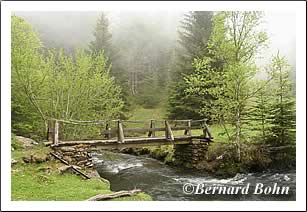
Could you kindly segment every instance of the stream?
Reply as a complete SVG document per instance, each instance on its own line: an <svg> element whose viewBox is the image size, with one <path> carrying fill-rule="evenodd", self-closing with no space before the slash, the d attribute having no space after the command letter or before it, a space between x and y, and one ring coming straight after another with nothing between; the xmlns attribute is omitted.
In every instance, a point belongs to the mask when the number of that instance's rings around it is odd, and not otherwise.
<svg viewBox="0 0 307 212"><path fill-rule="evenodd" d="M251 201L258 200L264 201L268 200L272 201L279 200L285 201L289 200L294 201L295 199L296 177L295 170L281 173L270 171L259 173L238 174L234 177L230 178L218 178L199 171L193 171L181 168L168 166L159 161L143 156L137 156L119 153L115 153L106 151L101 151L96 153L92 153L94 163L96 164L97 170L100 176L110 181L112 191L127 190L138 188L150 195L154 200L163 201L203 201L218 200L216 201L247 200ZM226 189L246 186L249 185L248 192L242 194L240 193L234 194L228 189L229 193L217 193L212 192L213 187ZM199 190L198 194L185 194L183 191L183 184L193 185L194 191ZM207 194L199 187L197 190L197 184L204 184L203 188L207 188ZM274 182L280 188L279 195L276 189L274 195ZM288 186L288 191L281 189ZM192 188L187 187L190 192ZM259 193L254 194L255 190ZM208 189L210 186L212 190Z"/></svg>

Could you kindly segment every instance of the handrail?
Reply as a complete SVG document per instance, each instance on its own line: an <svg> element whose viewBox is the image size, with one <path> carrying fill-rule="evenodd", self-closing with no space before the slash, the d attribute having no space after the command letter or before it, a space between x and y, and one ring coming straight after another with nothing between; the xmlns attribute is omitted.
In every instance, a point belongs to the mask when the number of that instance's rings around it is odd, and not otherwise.
<svg viewBox="0 0 307 212"><path fill-rule="evenodd" d="M207 119L191 120L193 119L179 120L173 120L169 119L159 120L154 119L144 120L123 120L119 119L107 120L85 120L87 121L81 120L68 120L52 118L47 119L49 120L56 121L63 123L78 124L104 124L112 122L117 122L119 121L129 123L149 123L147 122L153 120L156 122L162 122L164 123L165 121L172 122L189 122L189 121L193 123L194 122L200 122L207 121Z"/></svg>
<svg viewBox="0 0 307 212"><path fill-rule="evenodd" d="M52 142L56 145L59 141L59 132L60 122L64 123L68 123L78 125L84 125L89 123L92 124L105 124L106 126L104 130L102 130L100 135L105 135L105 138L109 139L114 131L117 136L117 140L120 144L125 142L125 137L124 133L131 132L136 132L134 133L140 132L145 133L143 132L148 132L148 137L155 137L155 132L160 131L165 131L165 139L168 140L174 141L175 137L174 136L173 131L178 130L184 130L184 135L190 137L192 136L192 129L203 129L203 136L207 138L211 139L212 137L211 133L206 123L206 119L196 120L162 120L164 123L164 127L156 127L155 123L161 120L153 120L155 119L141 121L139 120L132 121L130 120L119 120L121 119L114 120L84 121L70 120L52 119L48 119L48 126L47 139ZM124 128L123 122L148 123L150 121L150 127L141 127L137 129L131 128ZM113 128L114 129L110 128L110 122L117 122L117 127ZM200 122L200 126L194 126L190 124L193 122ZM186 126L177 126L178 122L186 123ZM170 123L174 123L175 121L175 126L171 127Z"/></svg>

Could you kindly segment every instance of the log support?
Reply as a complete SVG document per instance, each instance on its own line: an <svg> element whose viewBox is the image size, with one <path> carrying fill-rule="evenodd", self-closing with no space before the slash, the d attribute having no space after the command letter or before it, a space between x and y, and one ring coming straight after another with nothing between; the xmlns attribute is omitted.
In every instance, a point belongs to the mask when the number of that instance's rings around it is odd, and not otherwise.
<svg viewBox="0 0 307 212"><path fill-rule="evenodd" d="M191 136L192 135L191 130L191 120L188 120L187 123L187 129L185 129L184 134L184 135Z"/></svg>
<svg viewBox="0 0 307 212"><path fill-rule="evenodd" d="M174 141L174 136L169 123L168 121L165 121L165 135L166 139L171 139L169 140Z"/></svg>
<svg viewBox="0 0 307 212"><path fill-rule="evenodd" d="M105 133L105 138L110 139L111 135L111 130L109 126L111 125L109 124L111 123L107 122L106 123L105 131L108 133Z"/></svg>
<svg viewBox="0 0 307 212"><path fill-rule="evenodd" d="M124 143L124 134L122 122L121 120L118 120L118 143Z"/></svg>
<svg viewBox="0 0 307 212"><path fill-rule="evenodd" d="M203 124L202 130L203 128L203 135L204 137L209 139L213 139L212 135L208 126L205 121Z"/></svg>
<svg viewBox="0 0 307 212"><path fill-rule="evenodd" d="M150 120L150 130L148 134L148 137L155 137L155 120Z"/></svg>
<svg viewBox="0 0 307 212"><path fill-rule="evenodd" d="M57 145L59 141L59 122L56 120L50 120L48 121L48 125L47 140L50 142L52 142L52 144Z"/></svg>

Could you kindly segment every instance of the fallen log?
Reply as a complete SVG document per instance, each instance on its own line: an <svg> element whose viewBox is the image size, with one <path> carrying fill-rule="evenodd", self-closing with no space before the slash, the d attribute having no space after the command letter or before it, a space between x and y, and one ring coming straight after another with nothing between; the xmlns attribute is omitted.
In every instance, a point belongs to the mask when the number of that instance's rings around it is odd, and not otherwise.
<svg viewBox="0 0 307 212"><path fill-rule="evenodd" d="M71 165L67 162L55 154L51 152L50 153L51 155L55 157L55 158L59 160L66 165L69 166L75 171L80 174L87 179L91 179L90 177L74 167L75 166Z"/></svg>
<svg viewBox="0 0 307 212"><path fill-rule="evenodd" d="M133 196L142 191L139 189L133 189L135 190L125 191L121 191L110 194L99 194L88 199L86 200L89 201L98 201L112 199L120 197L129 196Z"/></svg>
<svg viewBox="0 0 307 212"><path fill-rule="evenodd" d="M273 151L276 150L280 150L284 149L291 148L295 147L295 145L284 145L284 146L270 147L268 147L268 149Z"/></svg>

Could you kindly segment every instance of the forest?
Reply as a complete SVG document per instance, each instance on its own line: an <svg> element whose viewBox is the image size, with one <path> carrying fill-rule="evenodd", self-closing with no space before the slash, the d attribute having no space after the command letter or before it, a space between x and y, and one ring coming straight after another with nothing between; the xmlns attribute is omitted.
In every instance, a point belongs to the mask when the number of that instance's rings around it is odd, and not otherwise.
<svg viewBox="0 0 307 212"><path fill-rule="evenodd" d="M206 119L212 130L215 141L211 153L213 158L224 157L224 164L206 164L201 168L213 171L217 169L227 168L226 172L237 173L245 169L256 171L279 165L289 166L295 164L295 152L286 148L295 146L296 127L295 122L296 113L295 94L295 66L289 64L288 59L276 49L271 57L264 54L270 45L270 36L261 26L265 13L250 11L222 11L218 12L202 11L192 11L172 16L154 15L142 13L137 16L130 15L132 12L120 13L117 25L111 24L110 19L111 14L106 12L86 13L67 16L67 21L80 27L61 28L61 23L57 30L48 25L48 20L24 13L11 15L11 93L12 135L22 136L45 142L49 119L68 120L133 120L168 119ZM66 125L62 129L61 136L84 137L95 137L100 127L78 128ZM263 147L277 148L286 147L285 151L277 155L271 155L270 151L263 152ZM158 147L154 151L165 152L163 159L170 158L171 148ZM257 63L262 54L269 62L263 65ZM72 32L69 38L63 36L60 30ZM56 23L58 16L49 16ZM85 27L81 29L81 21Z"/></svg>

